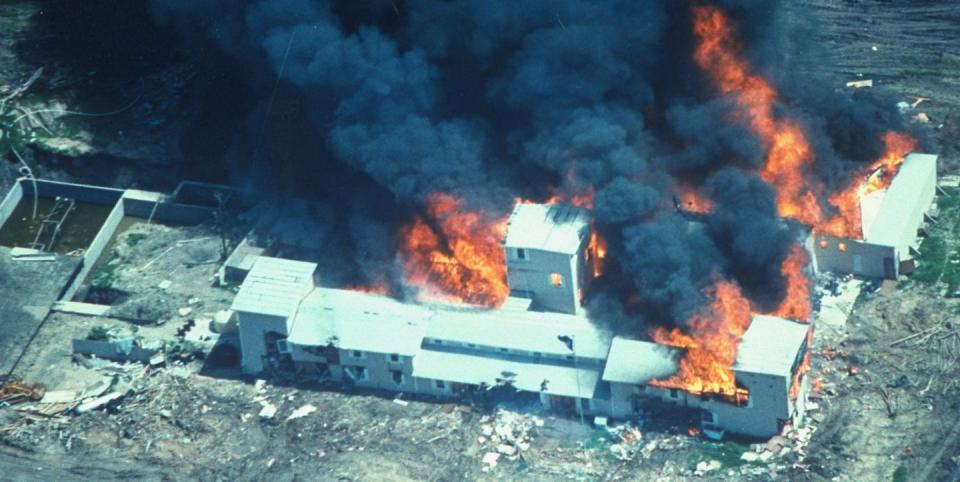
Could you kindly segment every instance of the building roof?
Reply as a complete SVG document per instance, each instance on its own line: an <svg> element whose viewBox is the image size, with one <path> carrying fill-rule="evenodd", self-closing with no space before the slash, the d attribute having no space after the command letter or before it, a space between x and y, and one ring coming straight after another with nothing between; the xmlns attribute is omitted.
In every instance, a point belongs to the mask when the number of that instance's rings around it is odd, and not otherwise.
<svg viewBox="0 0 960 482"><path fill-rule="evenodd" d="M932 192L935 188L937 155L913 153L906 157L897 174L884 194L878 208L874 209L875 216L872 220L864 219L864 240L869 243L886 246L903 247L910 245L916 236L915 213L925 211L926 206L917 206L917 204L933 201L922 195L925 190Z"/></svg>
<svg viewBox="0 0 960 482"><path fill-rule="evenodd" d="M298 304L313 287L313 275L317 264L271 257L259 256L244 281L231 306L234 311L262 314L287 318L293 314Z"/></svg>
<svg viewBox="0 0 960 482"><path fill-rule="evenodd" d="M603 377L603 381L633 384L644 384L653 379L662 379L667 378L675 373L678 367L677 360L681 353L677 349L650 342L633 340L617 337L612 342Z"/></svg>
<svg viewBox="0 0 960 482"><path fill-rule="evenodd" d="M505 245L512 248L523 248L570 254L576 254L584 237L588 235L590 216L586 210L562 204L540 204L518 203L509 218Z"/></svg>
<svg viewBox="0 0 960 482"><path fill-rule="evenodd" d="M599 369L591 366L527 362L515 357L501 357L489 354L477 354L453 351L424 349L413 359L413 375L417 377L477 385L482 382L492 386L500 379L512 379L514 387L520 390L536 393L542 391L549 394L574 397L593 398L600 376Z"/></svg>
<svg viewBox="0 0 960 482"><path fill-rule="evenodd" d="M338 289L315 288L303 301L293 318L288 342L308 346L326 346L331 344L339 348L411 356L418 352L422 342L426 319L432 314L430 310L417 305L403 303L386 296Z"/></svg>
<svg viewBox="0 0 960 482"><path fill-rule="evenodd" d="M461 343L562 356L571 355L571 350L558 337L572 337L575 353L578 358L605 359L609 348L609 337L586 318L566 314L542 312L471 309L436 308L427 328L425 337Z"/></svg>
<svg viewBox="0 0 960 482"><path fill-rule="evenodd" d="M789 378L801 347L805 343L810 325L799 323L768 315L754 315L751 325L742 337L738 350L736 362L733 367L735 371L785 376Z"/></svg>

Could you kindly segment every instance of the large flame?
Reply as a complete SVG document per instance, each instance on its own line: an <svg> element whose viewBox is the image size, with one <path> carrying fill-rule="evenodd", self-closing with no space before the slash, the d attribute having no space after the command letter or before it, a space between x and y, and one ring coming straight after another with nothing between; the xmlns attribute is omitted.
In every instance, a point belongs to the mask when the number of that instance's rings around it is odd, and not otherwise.
<svg viewBox="0 0 960 482"><path fill-rule="evenodd" d="M602 275L605 261L607 248L606 241L596 230L595 228L591 228L591 233L589 243L585 252L586 262L591 265L592 273L592 277L596 278Z"/></svg>
<svg viewBox="0 0 960 482"><path fill-rule="evenodd" d="M790 248L790 252L781 267L781 273L787 280L786 297L772 314L779 317L788 318L800 321L809 321L812 311L810 296L810 280L803 271L809 262L809 256L800 244L793 244Z"/></svg>
<svg viewBox="0 0 960 482"><path fill-rule="evenodd" d="M482 213L465 210L463 201L448 194L438 193L429 196L427 210L431 224L419 217L410 225L405 228L401 249L408 283L421 289L422 294L433 295L445 300L494 307L500 306L510 293L506 280L506 266L501 243L505 236L507 218L490 220Z"/></svg>
<svg viewBox="0 0 960 482"><path fill-rule="evenodd" d="M803 375L810 371L811 367L810 361L811 359L811 355L813 331L813 326L807 332L806 342L803 348L805 351L800 364L793 373L791 379L791 383L789 395L791 401L795 401L798 397L802 386L802 379Z"/></svg>
<svg viewBox="0 0 960 482"><path fill-rule="evenodd" d="M791 120L777 118L774 110L779 96L773 86L762 77L753 73L748 61L742 56L732 28L723 12L713 6L698 6L693 8L694 18L694 32L698 42L694 54L695 62L710 75L719 90L725 94L736 94L736 101L740 109L740 118L763 142L767 151L765 165L760 173L762 178L775 187L777 194L777 205L781 216L796 219L810 226L818 225L823 216L816 194L804 178L804 169L812 163L814 159L811 146L800 126Z"/></svg>
<svg viewBox="0 0 960 482"><path fill-rule="evenodd" d="M892 181L903 161L905 155L912 151L916 146L916 141L906 134L890 131L884 134L883 139L885 146L885 151L883 155L858 173L848 187L831 195L828 202L837 209L837 214L827 221L822 223L816 227L817 231L835 236L856 239L862 239L862 221L860 207L860 200L862 196L873 192L886 189Z"/></svg>
<svg viewBox="0 0 960 482"><path fill-rule="evenodd" d="M732 367L735 361L739 344L752 319L750 303L741 293L739 286L729 281L717 281L711 290L712 302L709 309L696 314L689 322L686 332L676 328L669 330L660 327L652 333L653 340L660 344L684 348L685 353L679 364L677 373L664 380L654 380L649 384L660 387L681 389L692 394L717 394L740 401L745 399L746 391L737 387Z"/></svg>

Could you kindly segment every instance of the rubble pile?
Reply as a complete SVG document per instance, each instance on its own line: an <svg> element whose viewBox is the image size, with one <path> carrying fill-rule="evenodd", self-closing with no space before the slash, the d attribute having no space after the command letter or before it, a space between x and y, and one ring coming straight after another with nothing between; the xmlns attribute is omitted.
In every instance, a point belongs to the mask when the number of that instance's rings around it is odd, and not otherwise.
<svg viewBox="0 0 960 482"><path fill-rule="evenodd" d="M623 424L612 427L608 427L608 431L615 439L620 441L610 445L610 452L620 460L625 461L631 461L641 449L642 439L642 432L638 429L629 424ZM650 454L656 448L657 440L651 442L652 446L643 458L649 458Z"/></svg>
<svg viewBox="0 0 960 482"><path fill-rule="evenodd" d="M536 415L518 413L499 407L493 416L483 416L480 421L480 434L476 440L486 451L482 459L483 466L481 471L488 472L494 468L502 456L511 461L522 460L524 452L530 449L535 429L544 426L544 420Z"/></svg>

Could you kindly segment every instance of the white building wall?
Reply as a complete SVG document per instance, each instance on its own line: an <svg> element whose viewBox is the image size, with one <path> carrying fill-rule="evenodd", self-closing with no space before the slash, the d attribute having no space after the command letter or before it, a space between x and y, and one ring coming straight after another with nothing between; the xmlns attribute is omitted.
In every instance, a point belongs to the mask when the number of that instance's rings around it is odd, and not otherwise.
<svg viewBox="0 0 960 482"><path fill-rule="evenodd" d="M820 234L811 234L811 238L808 244L808 248L815 259L815 269L819 272L828 272L847 273L870 278L888 278L895 279L898 274L898 270L900 258L895 248L866 243L862 241L836 237Z"/></svg>
<svg viewBox="0 0 960 482"><path fill-rule="evenodd" d="M790 380L781 376L746 373L737 373L737 381L750 391L750 398L748 404L742 407L720 400L714 400L703 402L700 407L716 415L715 424L727 431L739 434L758 437L768 437L778 434L781 429L781 425L789 420L791 404L789 400L789 388Z"/></svg>
<svg viewBox="0 0 960 482"><path fill-rule="evenodd" d="M253 374L262 372L264 367L263 361L267 351L265 336L268 332L275 332L285 337L288 336L288 331L286 318L254 313L237 311L237 321L242 353L241 363L243 372Z"/></svg>
<svg viewBox="0 0 960 482"><path fill-rule="evenodd" d="M538 309L563 313L576 314L580 311L579 302L578 260L576 255L551 252L534 249L525 249L527 259L518 259L516 248L507 247L506 252L508 271L508 283L513 293L532 293L533 304ZM555 286L550 282L553 273L559 274L563 281L562 286Z"/></svg>

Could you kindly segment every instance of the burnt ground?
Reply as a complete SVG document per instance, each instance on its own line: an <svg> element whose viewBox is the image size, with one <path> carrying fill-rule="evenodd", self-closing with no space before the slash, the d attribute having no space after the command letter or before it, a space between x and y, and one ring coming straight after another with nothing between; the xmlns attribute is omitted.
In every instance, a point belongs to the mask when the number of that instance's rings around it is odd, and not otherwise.
<svg viewBox="0 0 960 482"><path fill-rule="evenodd" d="M472 480L476 479L581 480L681 480L695 477L698 461L719 460L729 467L708 472L705 478L761 480L958 480L960 445L957 359L960 349L955 293L960 275L954 275L960 231L954 218L944 216L933 237L925 242L920 276L893 289L870 290L860 297L847 326L818 326L812 374L817 386L812 436L806 447L766 463L741 464L739 455L751 447L740 443L714 445L686 435L685 426L651 428L629 446L634 456L622 461L612 449L624 441L566 418L539 414L544 426L531 429L524 459L502 457L497 467L484 473L483 455L497 448L484 438L491 414L481 409L417 399L404 406L392 401L393 394L344 393L344 389L281 384L258 390L233 369L212 369L199 360L159 370L89 368L70 362L66 336L83 335L95 322L82 317L54 315L59 324L44 324L17 373L32 381L48 382L52 390L104 378L135 378L133 392L111 410L11 423L7 413L0 413L0 471L12 480L193 480ZM189 52L163 53L154 32L144 31L143 49L106 55L103 63L120 62L115 72L134 67L143 72L142 79L121 78L108 70L96 71L52 55L75 37L56 31L56 15L36 19L39 2L6 2L0 9L4 34L0 43L0 82L16 86L41 64L47 67L27 106L59 101L93 110L109 110L143 90L150 103L100 122L53 123L54 132L87 141L93 150L83 155L64 154L56 146L27 150L41 175L114 184L163 185L174 172L163 168L187 151L200 159L208 152L191 148L187 113L174 98L219 90L214 73L225 60ZM955 43L960 36L960 10L951 1L801 0L785 4L815 18L817 52L793 52L794 60L842 87L846 81L872 79L907 102L926 97L909 115L925 114L931 149L941 155L941 172L956 173L960 156L960 65ZM148 294L159 279L145 279L139 288L132 277L125 289ZM280 407L274 419L260 419L261 398ZM0 185L5 190L14 175L15 164L2 163ZM293 410L310 404L318 410L300 419L286 420ZM210 114L199 117L212 126L233 116ZM145 335L170 336L170 326L144 330ZM220 135L206 145L225 146L230 138ZM176 308L193 295L179 292ZM183 250L197 263L204 254ZM73 28L91 30L86 22L76 21ZM207 269L183 264L182 272Z"/></svg>

